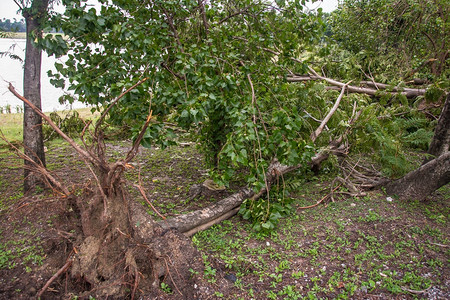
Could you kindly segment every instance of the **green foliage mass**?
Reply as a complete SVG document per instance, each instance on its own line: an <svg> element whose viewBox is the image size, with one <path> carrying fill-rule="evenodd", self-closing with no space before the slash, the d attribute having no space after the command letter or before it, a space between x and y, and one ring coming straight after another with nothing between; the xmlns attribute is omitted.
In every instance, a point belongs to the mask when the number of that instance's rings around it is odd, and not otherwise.
<svg viewBox="0 0 450 300"><path fill-rule="evenodd" d="M76 110L70 112L63 118L56 112L52 112L49 116L53 123L57 125L61 130L69 136L73 138L78 138L86 125L84 121ZM43 132L44 140L47 141L59 137L59 136L51 126L47 124L43 124Z"/></svg>
<svg viewBox="0 0 450 300"><path fill-rule="evenodd" d="M304 1L223 0L206 2L190 0L152 1L124 0L100 1L102 7L98 11L79 0L63 0L66 10L62 15L55 14L49 26L63 31L65 36L47 36L40 43L47 51L57 56L67 55L67 61L56 64L56 73L50 73L54 85L72 90L81 101L102 110L109 107L116 98L120 100L110 109L109 120L113 125L128 125L135 138L150 113L153 117L151 125L145 133L142 144L147 147L157 144L168 147L176 141L173 124L196 134L217 182L225 185L245 168L245 182L256 190L265 187L265 172L274 158L287 165L306 164L317 150L325 151L329 141L346 135L353 151L372 152L388 176L399 176L408 170L409 164L404 154L408 147L426 149L432 134L432 123L416 110L421 99L410 100L403 96L387 94L377 98L353 94L347 94L314 145L309 136L334 104L339 92L327 89L322 83L311 82L291 84L284 79L287 74L307 74L307 65L318 66L325 75L344 81L372 78L401 88L412 68L418 68L434 84L426 96L427 100L439 101L448 85L445 57L441 55L448 36L444 34L447 26L445 2L403 0L395 2L381 0L373 1L344 0L339 9L326 19L320 14L306 14L303 10ZM272 195L276 198L245 203L240 213L256 222L256 227L270 229L287 210L284 198ZM358 111L362 112L357 122L351 122ZM420 68L430 58L432 63Z"/></svg>
<svg viewBox="0 0 450 300"><path fill-rule="evenodd" d="M370 66L373 72L381 71L386 74L386 70L393 78L409 77L408 73L417 68L419 72L425 75L440 76L445 70L448 65L447 61L450 24L448 20L449 12L448 0L402 0L398 1L380 0L371 1L355 0L344 0L337 11L332 13L329 19L332 37L343 48L360 57L363 68L367 72Z"/></svg>
<svg viewBox="0 0 450 300"><path fill-rule="evenodd" d="M303 13L300 1L279 1L275 4L264 1L216 1L200 6L198 1L116 1L103 1L100 11L90 8L82 1L64 1L66 8L64 15L55 16L53 26L61 28L68 40L47 37L42 43L56 55L62 55L69 49L67 62L55 65L58 73L54 74L52 82L57 86L67 85L82 101L96 106L100 109L106 107L125 90L144 78L149 79L124 95L110 111L111 122L129 124L136 136L151 109L155 120L144 136L143 145L148 146L158 143L168 147L175 135L166 125L168 121L176 122L180 127L197 131L208 161L215 166L215 179L226 184L240 167L249 168L248 182L259 188L264 184L264 173L274 156L286 164L298 164L307 157L301 155L308 144L309 127L299 112L308 94L308 87L289 85L283 80L287 70L302 72L305 66L290 60L303 50L298 45L309 45L319 38L325 26L319 17Z"/></svg>

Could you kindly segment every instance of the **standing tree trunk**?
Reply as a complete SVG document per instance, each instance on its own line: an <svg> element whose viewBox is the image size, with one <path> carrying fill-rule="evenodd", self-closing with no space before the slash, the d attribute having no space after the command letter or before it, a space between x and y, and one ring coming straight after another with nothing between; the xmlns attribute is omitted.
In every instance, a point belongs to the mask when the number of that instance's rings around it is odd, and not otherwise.
<svg viewBox="0 0 450 300"><path fill-rule="evenodd" d="M411 199L424 200L429 195L441 187L450 182L450 152L447 152L428 162L417 169L409 173L403 177L386 185L386 190L388 194L395 194L401 199Z"/></svg>
<svg viewBox="0 0 450 300"><path fill-rule="evenodd" d="M415 199L422 200L442 186L450 182L450 154L449 150L450 136L450 94L448 94L431 142L427 153L435 157L425 159L421 167L409 173L403 177L386 185L387 194L396 194L402 199Z"/></svg>
<svg viewBox="0 0 450 300"><path fill-rule="evenodd" d="M449 151L450 143L450 93L446 96L446 100L436 127L434 135L429 147L428 154L435 156L433 157L438 157L447 151ZM434 158L426 158L424 162L425 163L429 161Z"/></svg>
<svg viewBox="0 0 450 300"><path fill-rule="evenodd" d="M26 29L27 33L24 72L24 97L32 102L37 107L41 110L41 60L42 50L37 47L34 43L34 38L42 36L42 24L47 14L48 4L48 0L33 0L30 8L23 8L22 10L26 23ZM45 167L45 159L42 128L42 118L29 107L28 105L24 104L23 139L25 154L32 158L35 162L40 163ZM30 171L32 165L29 161L25 160L24 179L24 191L26 192L33 188L35 185L40 183L39 177L34 173Z"/></svg>

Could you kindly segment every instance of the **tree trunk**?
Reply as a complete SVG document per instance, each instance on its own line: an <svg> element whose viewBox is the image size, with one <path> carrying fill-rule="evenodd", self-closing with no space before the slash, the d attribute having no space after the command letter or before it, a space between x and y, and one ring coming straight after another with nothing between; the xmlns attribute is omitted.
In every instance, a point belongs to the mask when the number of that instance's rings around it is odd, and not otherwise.
<svg viewBox="0 0 450 300"><path fill-rule="evenodd" d="M275 159L270 165L266 173L266 179L267 187L262 189L257 194L248 187L244 187L238 192L207 207L200 210L195 211L169 219L158 221L158 223L164 230L175 229L184 234L190 236L201 230L204 230L232 216L238 212L240 206L245 199L257 199L266 193L268 188L281 176L301 167L303 165L291 166L282 165ZM329 157L329 153L339 149L340 141L332 141L329 146L329 150L317 153L311 160L310 167L316 166Z"/></svg>
<svg viewBox="0 0 450 300"><path fill-rule="evenodd" d="M422 200L439 188L450 182L450 152L447 152L421 166L417 169L409 173L402 178L390 183L386 185L386 189L387 193L392 195L395 194L401 199L413 199Z"/></svg>
<svg viewBox="0 0 450 300"><path fill-rule="evenodd" d="M41 58L42 50L34 45L35 35L42 36L42 21L46 18L48 6L48 0L33 0L30 8L23 8L23 15L26 21L27 34L26 43L25 63L24 68L24 97L29 100L37 107L41 110ZM42 118L27 105L24 103L23 140L25 154L32 158L35 162L40 163L45 167L45 159L43 138L42 129ZM26 192L33 188L35 185L40 183L39 177L34 173L29 171L32 165L29 161L25 160L24 179L24 191Z"/></svg>
<svg viewBox="0 0 450 300"><path fill-rule="evenodd" d="M435 157L438 157L449 150L450 140L450 93L446 96L446 100L437 124L434 135L429 147L428 154L429 154ZM429 161L434 158L426 158L424 162L425 164Z"/></svg>

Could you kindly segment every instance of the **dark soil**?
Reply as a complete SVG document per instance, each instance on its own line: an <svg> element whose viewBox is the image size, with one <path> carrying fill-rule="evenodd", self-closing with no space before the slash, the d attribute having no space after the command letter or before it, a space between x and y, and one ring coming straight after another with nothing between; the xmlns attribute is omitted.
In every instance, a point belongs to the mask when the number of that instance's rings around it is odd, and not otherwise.
<svg viewBox="0 0 450 300"><path fill-rule="evenodd" d="M252 230L250 223L236 216L192 237L193 243L203 256L203 269L192 269L203 279L192 283L197 299L299 299L303 298L400 299L450 299L450 271L449 210L450 191L448 185L438 191L425 202L390 200L380 191L371 192L365 197L335 197L335 202L305 210L299 208L316 202L329 192L330 174L308 181L294 177L286 178L294 202L291 214L282 219L276 230L270 233L258 233ZM13 154L4 149L0 153L0 299L33 299L47 281L64 265L71 252L76 250L71 245L79 225L67 207L65 199L49 190L37 190L27 195L21 194L22 172L18 167L20 163ZM224 191L203 190L199 193L193 193L191 188L202 184L208 177L208 171L194 144L166 149L142 149L125 176L130 197L154 218L159 218L133 186L140 179L150 201L163 216L170 217L201 208L236 191L243 184L239 177ZM59 141L53 141L48 145L47 160L49 169L75 194L79 194L91 176L90 171L71 149ZM66 271L49 287L43 299L72 299L89 288L83 280L75 281ZM177 287L167 275L152 297L141 295L143 299L180 299ZM129 142L110 142L111 161L122 156L128 151Z"/></svg>

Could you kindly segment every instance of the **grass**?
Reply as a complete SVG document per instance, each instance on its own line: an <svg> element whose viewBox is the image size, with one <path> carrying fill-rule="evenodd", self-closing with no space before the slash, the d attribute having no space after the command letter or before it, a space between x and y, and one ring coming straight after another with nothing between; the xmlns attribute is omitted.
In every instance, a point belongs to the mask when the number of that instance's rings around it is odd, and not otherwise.
<svg viewBox="0 0 450 300"><path fill-rule="evenodd" d="M404 295L415 298L434 286L445 290L445 283L442 279L442 273L449 270L443 266L448 263L449 253L444 251L449 243L449 237L440 225L445 225L449 217L447 206L427 204L428 208L418 207L414 201L405 203L393 204L386 201L384 195L373 193L364 198L358 199L353 198L300 213L296 212L281 221L279 227L268 236L262 236L251 231L249 224L236 218L231 221L226 221L194 236L192 240L204 255L205 266L211 269L215 261L217 269L223 270L224 274L235 273L243 289L234 288L226 299L250 299L255 291L248 288L260 286L266 293L256 298L279 299L315 299L323 297L328 298L345 299L375 295L389 298ZM425 221L430 224L424 228L411 225ZM304 205L304 199L298 199L296 204ZM212 272L208 272L208 280L219 280L211 277ZM304 197L314 197L313 193ZM308 190L309 183L304 190ZM219 272L215 272L220 279Z"/></svg>
<svg viewBox="0 0 450 300"><path fill-rule="evenodd" d="M8 113L6 114L0 114L0 129L3 133L8 141L13 142L22 142L23 138L23 113ZM79 109L76 109L82 119L90 119L98 117L100 113L96 112L93 115L91 112L91 108L83 108ZM70 112L68 111L62 111L57 113L63 118ZM6 142L0 139L0 147L6 144Z"/></svg>
<svg viewBox="0 0 450 300"><path fill-rule="evenodd" d="M22 141L23 131L22 127L23 121L23 113L13 113L11 114L0 114L0 129L5 136L8 141L14 142L18 142ZM6 145L6 141L0 140L0 145Z"/></svg>

